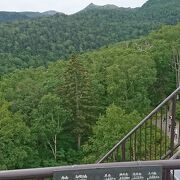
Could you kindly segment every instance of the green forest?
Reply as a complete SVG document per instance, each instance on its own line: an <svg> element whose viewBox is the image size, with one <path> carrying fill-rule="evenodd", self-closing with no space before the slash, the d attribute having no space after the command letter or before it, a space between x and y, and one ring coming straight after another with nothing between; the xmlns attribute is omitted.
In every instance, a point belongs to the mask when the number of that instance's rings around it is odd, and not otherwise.
<svg viewBox="0 0 180 180"><path fill-rule="evenodd" d="M130 9L132 8L118 8L112 9L107 6L103 8L93 5L77 13L72 15L56 14L50 17L35 18L34 20L14 21L11 23L0 23L0 42L1 46L0 51L0 74L11 72L17 68L21 69L31 67L48 66L48 63L60 59L68 59L73 53L81 53L93 50L116 42L138 38L143 35L146 35L153 30L160 28L162 24L168 24L173 25L180 21L180 7L179 0L171 0L171 3L167 0L150 0L140 8Z"/></svg>
<svg viewBox="0 0 180 180"><path fill-rule="evenodd" d="M162 0L150 0L140 8L132 9L113 8L109 6L102 8L92 5L87 9L70 16L57 14L51 17L43 17L35 19L1 23L0 28L0 133L0 169L11 169L30 168L83 163L93 163L106 152L135 126L146 115L159 103L177 87L173 65L173 57L180 57L180 6L177 0L168 1Z"/></svg>

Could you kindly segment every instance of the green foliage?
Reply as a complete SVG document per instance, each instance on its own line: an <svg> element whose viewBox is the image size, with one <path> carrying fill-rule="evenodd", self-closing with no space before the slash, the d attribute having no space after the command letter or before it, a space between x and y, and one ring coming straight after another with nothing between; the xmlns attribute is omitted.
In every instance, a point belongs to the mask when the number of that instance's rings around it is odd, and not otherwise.
<svg viewBox="0 0 180 180"><path fill-rule="evenodd" d="M47 64L58 59L66 59L75 52L84 52L89 50L96 49L102 46L108 46L109 44L130 39L135 38L148 34L151 30L156 29L162 24L176 24L180 19L180 9L178 0L171 0L171 2L162 0L154 2L150 1L142 7L137 9L123 8L113 8L108 6L103 8L90 8L90 10L82 11L73 15L67 16L68 15L59 14L49 17L40 18L33 20L29 20L5 24L1 23L0 28L0 42L1 46L0 51L0 75L5 73L14 71L16 68L20 69L28 67L36 67L43 66L47 67Z"/></svg>
<svg viewBox="0 0 180 180"><path fill-rule="evenodd" d="M39 144L39 149L38 147L39 154L41 154L41 157L44 161L47 157L47 153L52 155L51 159L55 162L59 160L59 161L63 161L61 159L61 155L63 148L61 147L60 140L61 133L63 132L63 126L66 122L66 121L70 120L70 115L62 106L62 100L56 95L50 93L48 94L43 96L40 100L37 109L34 109L33 115L32 130L32 131L36 137L37 144ZM41 153L42 150L46 153ZM46 150L43 149L45 148Z"/></svg>
<svg viewBox="0 0 180 180"><path fill-rule="evenodd" d="M72 126L69 130L73 132L73 134L77 137L78 143L78 149L80 149L81 143L81 138L83 138L87 136L91 129L91 126L94 124L96 116L95 109L97 112L95 97L91 88L91 83L88 77L88 73L86 69L81 62L77 57L73 56L70 60L67 65L67 68L65 72L65 82L63 87L62 88L61 92L63 93L65 100L65 105L70 112L71 112L73 117L72 118L71 126Z"/></svg>
<svg viewBox="0 0 180 180"><path fill-rule="evenodd" d="M176 105L176 120L180 121L180 104L179 101Z"/></svg>
<svg viewBox="0 0 180 180"><path fill-rule="evenodd" d="M113 60L115 61L113 65L107 68L108 73L107 78L107 90L109 93L109 97L111 97L112 101L113 102L130 112L131 112L133 108L135 111L135 109L139 112L143 113L148 111L150 100L149 102L148 95L148 88L155 82L156 76L155 64L154 63L149 57L150 56L137 54L132 52L131 54L119 56L116 61L116 59Z"/></svg>
<svg viewBox="0 0 180 180"><path fill-rule="evenodd" d="M11 105L7 102L3 100L1 100L0 107L0 169L1 169L21 168L25 167L29 152L31 147L29 147L30 130L23 121L23 120L20 114L18 113L13 114L9 109Z"/></svg>
<svg viewBox="0 0 180 180"><path fill-rule="evenodd" d="M92 163L96 161L101 156L104 154L112 147L122 138L139 122L140 118L139 114L135 111L129 114L126 114L124 110L114 105L110 105L107 109L105 115L100 116L100 117L97 122L93 129L93 135L88 142L84 147L84 152L85 150L86 155L84 159L84 162Z"/></svg>
<svg viewBox="0 0 180 180"><path fill-rule="evenodd" d="M24 20L29 19L27 16L20 13L14 12L5 12L1 11L0 14L0 20L1 24L3 22L10 22L20 20Z"/></svg>
<svg viewBox="0 0 180 180"><path fill-rule="evenodd" d="M76 57L72 57L69 61L59 61L49 64L47 68L31 68L24 70L15 70L16 66L13 67L15 71L0 77L0 98L2 103L0 110L2 117L0 121L9 122L6 126L15 140L13 142L5 130L0 131L1 137L5 137L10 145L13 143L13 151L11 145L6 146L4 139L1 141L0 152L2 154L0 163L1 169L6 169L49 166L80 163L83 158L87 162L91 162L98 159L100 155L106 152L134 126L139 122L140 118L171 92L175 87L175 75L172 68L171 59L174 50L179 48L179 25L173 26L166 26L146 37L136 40L128 41L107 46L95 51L82 54ZM6 154L6 148L10 152L14 153L10 159L11 154ZM156 143L158 152L158 143L164 141L160 139ZM20 133L16 134L16 129ZM20 155L21 159L17 161ZM35 62L32 57L32 62Z"/></svg>
<svg viewBox="0 0 180 180"><path fill-rule="evenodd" d="M0 14L0 23L7 22L19 21L33 19L43 17L49 17L54 15L58 13L59 14L64 14L59 12L58 12L51 10L50 11L46 11L41 13L39 12L33 12L29 11L21 12L13 12L1 11Z"/></svg>

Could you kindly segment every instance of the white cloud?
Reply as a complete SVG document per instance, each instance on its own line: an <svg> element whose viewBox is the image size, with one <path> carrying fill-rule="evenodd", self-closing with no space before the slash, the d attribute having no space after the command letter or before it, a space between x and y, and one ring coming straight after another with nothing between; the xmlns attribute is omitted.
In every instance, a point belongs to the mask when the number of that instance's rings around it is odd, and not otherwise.
<svg viewBox="0 0 180 180"><path fill-rule="evenodd" d="M40 11L55 10L69 14L74 13L80 10L85 7L92 2L98 5L113 4L117 5L121 7L136 7L143 6L141 5L147 1L148 0L0 0L0 10L3 11Z"/></svg>

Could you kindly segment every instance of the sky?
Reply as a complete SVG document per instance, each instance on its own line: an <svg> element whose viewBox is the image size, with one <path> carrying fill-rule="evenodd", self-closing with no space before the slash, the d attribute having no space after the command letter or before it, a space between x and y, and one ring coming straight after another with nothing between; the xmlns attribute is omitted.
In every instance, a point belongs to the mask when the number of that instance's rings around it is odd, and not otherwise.
<svg viewBox="0 0 180 180"><path fill-rule="evenodd" d="M120 7L130 7L134 8L135 7L139 7L143 5L147 0L0 0L0 11L37 11L41 12L49 10L54 10L68 14L72 14L79 11L87 6L88 4L93 3L97 5L114 4Z"/></svg>

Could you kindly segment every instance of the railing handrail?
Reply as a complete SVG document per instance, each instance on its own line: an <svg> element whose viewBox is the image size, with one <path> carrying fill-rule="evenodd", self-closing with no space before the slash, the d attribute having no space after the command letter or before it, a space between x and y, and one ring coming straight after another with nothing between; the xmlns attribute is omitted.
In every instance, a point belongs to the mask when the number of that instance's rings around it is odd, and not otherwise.
<svg viewBox="0 0 180 180"><path fill-rule="evenodd" d="M106 168L125 167L129 167L148 166L160 166L163 168L180 169L180 160L155 160L153 161L142 161L126 162L106 163L96 164L78 165L68 166L52 167L40 168L28 169L14 170L0 171L0 179L3 180L22 179L37 178L52 177L54 173L54 172L61 171L72 170L76 170L97 169Z"/></svg>
<svg viewBox="0 0 180 180"><path fill-rule="evenodd" d="M104 160L118 147L125 141L127 140L129 136L130 136L140 127L149 119L164 105L171 99L180 91L180 87L179 87L172 93L161 103L148 115L136 126L122 139L104 156L99 160L98 159L97 163L101 163Z"/></svg>

